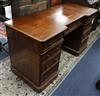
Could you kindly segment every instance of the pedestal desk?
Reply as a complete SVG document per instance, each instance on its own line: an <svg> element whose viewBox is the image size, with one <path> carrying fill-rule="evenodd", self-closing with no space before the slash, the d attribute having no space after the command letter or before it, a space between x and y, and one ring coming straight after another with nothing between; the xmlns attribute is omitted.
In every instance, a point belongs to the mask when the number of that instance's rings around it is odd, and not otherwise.
<svg viewBox="0 0 100 96"><path fill-rule="evenodd" d="M12 71L25 81L25 82L38 92L42 91L47 86L57 77L58 73L59 59L60 59L61 51L62 47L67 50L71 53L78 55L86 48L88 37L90 33L91 27L92 22L95 17L95 12L96 14L97 10L90 8L82 6L76 4L72 4L68 3L68 4L59 5L37 13L32 14L27 16L19 17L13 19L5 22L7 30L9 49L11 61L11 67Z"/></svg>

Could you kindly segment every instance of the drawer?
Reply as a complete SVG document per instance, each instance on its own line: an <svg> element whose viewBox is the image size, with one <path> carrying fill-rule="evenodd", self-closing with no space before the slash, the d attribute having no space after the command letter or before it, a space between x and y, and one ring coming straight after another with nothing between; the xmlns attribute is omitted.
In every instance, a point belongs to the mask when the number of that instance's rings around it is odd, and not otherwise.
<svg viewBox="0 0 100 96"><path fill-rule="evenodd" d="M56 36L45 42L39 44L41 45L39 45L40 51L47 50L50 46L55 45L57 41L61 40L63 38L63 34L60 34Z"/></svg>
<svg viewBox="0 0 100 96"><path fill-rule="evenodd" d="M59 64L55 64L55 66L53 66L51 70L50 70L44 74L41 74L40 82L42 83L43 82L47 80L48 79L52 79L49 77L52 77L54 75L52 74L58 71L58 68Z"/></svg>
<svg viewBox="0 0 100 96"><path fill-rule="evenodd" d="M54 66L59 63L60 55L62 53L56 53L58 54L54 54L54 57L49 59L50 60L45 60L45 62L41 63L41 73L44 74L49 70L51 70L53 66Z"/></svg>
<svg viewBox="0 0 100 96"><path fill-rule="evenodd" d="M48 52L42 55L40 55L40 62L42 63L49 60L50 59L54 57L57 53L61 53L61 45L62 44L58 45L52 49L48 51Z"/></svg>
<svg viewBox="0 0 100 96"><path fill-rule="evenodd" d="M91 17L85 17L83 20L83 25L92 24L92 20L93 21L95 17L93 16L89 16Z"/></svg>
<svg viewBox="0 0 100 96"><path fill-rule="evenodd" d="M92 23L90 23L86 25L82 25L82 30L86 30L91 27L92 27Z"/></svg>
<svg viewBox="0 0 100 96"><path fill-rule="evenodd" d="M71 29L73 27L82 25L81 24L81 20L77 20L79 21L76 21L68 25L67 24L68 29Z"/></svg>
<svg viewBox="0 0 100 96"><path fill-rule="evenodd" d="M44 43L41 43L39 47L40 56L41 55L42 55L46 53L53 48L58 45L62 45L62 43L64 40L64 39L61 35L61 37L58 38L60 39L56 39L53 41L50 40L50 43L49 41Z"/></svg>

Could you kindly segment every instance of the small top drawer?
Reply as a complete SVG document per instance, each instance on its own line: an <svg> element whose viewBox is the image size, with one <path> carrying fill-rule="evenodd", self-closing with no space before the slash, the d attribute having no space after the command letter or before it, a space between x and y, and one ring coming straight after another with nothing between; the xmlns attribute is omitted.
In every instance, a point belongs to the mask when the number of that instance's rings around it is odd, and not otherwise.
<svg viewBox="0 0 100 96"><path fill-rule="evenodd" d="M90 27L92 27L92 24L90 23L86 25L82 25L82 29L85 30L86 30Z"/></svg>
<svg viewBox="0 0 100 96"><path fill-rule="evenodd" d="M56 46L59 44L60 44L64 41L63 36L63 34L59 35L45 42L39 44L39 50L40 54L45 54L47 51Z"/></svg>
<svg viewBox="0 0 100 96"><path fill-rule="evenodd" d="M89 36L86 36L85 38L81 40L81 44L83 45L84 43L88 41Z"/></svg>
<svg viewBox="0 0 100 96"><path fill-rule="evenodd" d="M79 21L76 21L68 25L67 24L68 29L70 29L74 27L76 28L81 25L81 20L77 20Z"/></svg>
<svg viewBox="0 0 100 96"><path fill-rule="evenodd" d="M89 17L84 17L82 23L83 21L83 25L92 24L93 24L94 18L95 20L95 15L93 15Z"/></svg>

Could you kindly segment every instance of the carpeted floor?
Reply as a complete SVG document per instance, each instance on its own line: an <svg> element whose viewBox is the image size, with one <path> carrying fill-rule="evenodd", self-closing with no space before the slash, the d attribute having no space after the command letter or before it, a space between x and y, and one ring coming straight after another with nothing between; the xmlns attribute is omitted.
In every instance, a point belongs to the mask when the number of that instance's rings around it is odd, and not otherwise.
<svg viewBox="0 0 100 96"><path fill-rule="evenodd" d="M100 81L100 37L88 52L83 58L72 71L69 75L63 82L59 87L54 93L52 96L100 96L100 91L96 90L95 85L96 81L99 79Z"/></svg>

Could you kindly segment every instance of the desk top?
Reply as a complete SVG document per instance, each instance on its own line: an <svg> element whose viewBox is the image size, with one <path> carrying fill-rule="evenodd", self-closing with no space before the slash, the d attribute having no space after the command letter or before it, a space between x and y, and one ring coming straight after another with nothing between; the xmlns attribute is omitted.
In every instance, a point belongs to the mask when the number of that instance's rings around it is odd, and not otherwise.
<svg viewBox="0 0 100 96"><path fill-rule="evenodd" d="M11 20L6 21L5 23L6 25L11 27L16 30L20 31L22 33L27 34L25 35L29 36L34 39L39 41L40 42L44 42L58 34L62 32L66 29L67 29L67 25L70 24L75 21L85 16L89 16L97 12L97 10L95 9L86 7L81 5L68 3L69 4L64 4L49 8L49 9L39 12L31 14L31 15L19 17L15 18Z"/></svg>

